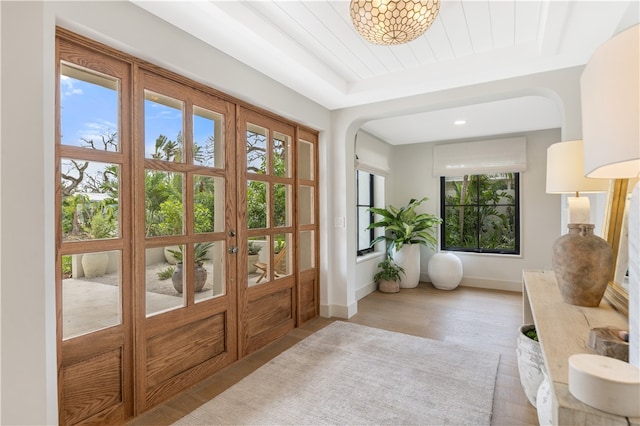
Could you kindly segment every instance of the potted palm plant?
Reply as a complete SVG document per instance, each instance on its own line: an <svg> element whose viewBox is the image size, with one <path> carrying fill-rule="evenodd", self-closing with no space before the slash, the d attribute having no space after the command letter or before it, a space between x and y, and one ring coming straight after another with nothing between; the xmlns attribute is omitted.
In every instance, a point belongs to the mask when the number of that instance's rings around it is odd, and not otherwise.
<svg viewBox="0 0 640 426"><path fill-rule="evenodd" d="M379 291L386 293L397 293L400 289L399 283L401 279L401 275L405 273L403 268L393 262L391 258L387 257L386 259L378 264L379 271L372 277L378 286Z"/></svg>
<svg viewBox="0 0 640 426"><path fill-rule="evenodd" d="M194 251L194 286L196 293L203 290L208 274L202 263L207 259L207 252L213 245L213 243L209 242L207 243L196 243ZM172 282L175 289L179 294L183 292L183 247L181 244L177 250L168 250L177 261L175 269L172 276Z"/></svg>
<svg viewBox="0 0 640 426"><path fill-rule="evenodd" d="M416 287L419 281L420 267L420 245L434 249L437 245L437 240L434 234L436 227L442 222L441 218L429 213L417 213L416 209L419 205L428 200L428 196L419 200L411 199L406 206L399 208L390 205L386 208L369 208L371 212L383 218L371 224L367 229L381 227L385 229L385 234L379 236L372 241L371 247L381 241L386 241L387 255L395 260L397 264L403 267L406 271L405 276L400 283L400 287L407 288Z"/></svg>

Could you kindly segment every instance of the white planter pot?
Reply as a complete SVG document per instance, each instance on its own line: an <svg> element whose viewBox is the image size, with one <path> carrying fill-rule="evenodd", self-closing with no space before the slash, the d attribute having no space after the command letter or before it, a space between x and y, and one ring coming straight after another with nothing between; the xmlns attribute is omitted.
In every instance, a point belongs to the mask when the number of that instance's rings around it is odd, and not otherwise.
<svg viewBox="0 0 640 426"><path fill-rule="evenodd" d="M543 370L543 380L539 387L536 397L536 405L538 418L540 426L551 426L553 423L553 405L551 383L548 377Z"/></svg>
<svg viewBox="0 0 640 426"><path fill-rule="evenodd" d="M394 251L393 258L394 262L403 268L405 272L400 281L400 288L414 288L418 285L420 276L420 244L406 244L397 252Z"/></svg>
<svg viewBox="0 0 640 426"><path fill-rule="evenodd" d="M108 266L109 260L109 256L107 252L97 252L95 253L87 253L83 254L81 261L82 266L85 278L93 278L103 276L106 272Z"/></svg>
<svg viewBox="0 0 640 426"><path fill-rule="evenodd" d="M455 255L449 252L441 252L433 255L429 261L428 266L428 274L432 283L436 288L444 290L454 290L459 284L463 276L463 269L461 260Z"/></svg>
<svg viewBox="0 0 640 426"><path fill-rule="evenodd" d="M535 328L533 324L520 326L517 343L517 361L521 384L529 402L535 407L537 406L536 401L538 391L544 377L544 361L539 343L526 336L525 332Z"/></svg>

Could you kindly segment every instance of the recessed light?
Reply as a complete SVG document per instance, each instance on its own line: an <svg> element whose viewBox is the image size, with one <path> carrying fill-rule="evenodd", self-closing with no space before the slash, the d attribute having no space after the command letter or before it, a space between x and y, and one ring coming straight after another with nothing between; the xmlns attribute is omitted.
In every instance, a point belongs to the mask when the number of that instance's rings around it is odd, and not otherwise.
<svg viewBox="0 0 640 426"><path fill-rule="evenodd" d="M460 119L461 120L457 120L452 123L455 125L460 126L466 124L466 120Z"/></svg>

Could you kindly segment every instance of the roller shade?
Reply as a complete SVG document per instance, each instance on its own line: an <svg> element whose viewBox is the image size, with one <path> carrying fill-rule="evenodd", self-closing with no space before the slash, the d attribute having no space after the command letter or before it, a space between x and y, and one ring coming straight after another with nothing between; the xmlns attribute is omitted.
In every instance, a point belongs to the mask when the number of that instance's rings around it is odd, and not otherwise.
<svg viewBox="0 0 640 426"><path fill-rule="evenodd" d="M434 177L445 176L460 176L474 174L489 174L509 172L522 172L526 170L526 137L521 137L504 139L433 145L433 166L432 173Z"/></svg>
<svg viewBox="0 0 640 426"><path fill-rule="evenodd" d="M389 159L390 153L390 146L377 138L365 132L361 131L357 133L356 142L356 158L355 165L357 169L367 171L377 175L386 176L390 170Z"/></svg>

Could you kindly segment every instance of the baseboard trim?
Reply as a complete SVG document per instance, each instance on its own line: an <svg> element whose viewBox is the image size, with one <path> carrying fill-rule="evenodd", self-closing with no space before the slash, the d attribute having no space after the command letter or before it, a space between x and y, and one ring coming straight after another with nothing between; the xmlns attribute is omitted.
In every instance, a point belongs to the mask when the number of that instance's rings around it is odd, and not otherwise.
<svg viewBox="0 0 640 426"><path fill-rule="evenodd" d="M517 292L522 292L522 282L518 281L505 281L488 279L478 278L469 278L463 277L460 286L480 288L508 291Z"/></svg>
<svg viewBox="0 0 640 426"><path fill-rule="evenodd" d="M360 300L369 294L370 294L375 291L376 291L377 287L375 283L373 282L372 282L356 290L356 300Z"/></svg>
<svg viewBox="0 0 640 426"><path fill-rule="evenodd" d="M357 312L357 301L348 306L340 305L320 305L320 316L324 318L329 318L333 317L343 319L349 319L354 316Z"/></svg>

